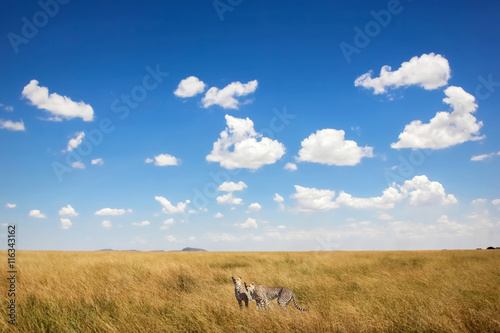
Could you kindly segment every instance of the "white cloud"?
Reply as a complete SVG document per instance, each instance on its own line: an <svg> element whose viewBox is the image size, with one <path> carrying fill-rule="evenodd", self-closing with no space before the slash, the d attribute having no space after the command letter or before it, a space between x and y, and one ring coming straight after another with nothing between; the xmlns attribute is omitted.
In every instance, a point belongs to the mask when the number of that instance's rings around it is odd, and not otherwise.
<svg viewBox="0 0 500 333"><path fill-rule="evenodd" d="M373 89L375 94L387 93L387 88L396 88L404 86L418 85L427 90L436 89L447 84L450 77L450 68L447 59L438 54L431 53L429 54L423 54L420 58L416 56L412 58L409 62L404 62L398 70L392 72L390 66L383 66L380 73L380 77L372 78L372 71L362 75L355 80L355 86L360 86Z"/></svg>
<svg viewBox="0 0 500 333"><path fill-rule="evenodd" d="M248 206L249 211L255 212L256 211L260 211L262 207L261 206L259 203L253 203Z"/></svg>
<svg viewBox="0 0 500 333"><path fill-rule="evenodd" d="M273 199L273 200L279 204L279 210L283 210L285 209L284 202L284 198L280 195L277 193L275 193L275 195Z"/></svg>
<svg viewBox="0 0 500 333"><path fill-rule="evenodd" d="M72 221L71 223L70 219L66 218L60 218L60 222L62 230L63 229L69 229L72 225Z"/></svg>
<svg viewBox="0 0 500 333"><path fill-rule="evenodd" d="M340 166L347 165L351 166L359 163L363 157L373 157L373 148L367 146L363 147L359 147L355 141L344 139L345 134L344 130L326 129L316 131L300 143L302 147L298 154L297 161L302 161L312 162L330 165L338 165Z"/></svg>
<svg viewBox="0 0 500 333"><path fill-rule="evenodd" d="M286 229L286 226L284 225L280 225L276 228L281 229Z"/></svg>
<svg viewBox="0 0 500 333"><path fill-rule="evenodd" d="M442 100L451 106L453 111L450 113L444 111L436 113L435 117L431 119L429 123L423 123L419 120L414 120L410 124L406 125L403 132L399 134L399 141L391 144L391 147L398 149L403 148L422 149L426 148L433 149L442 149L468 141L475 141L483 139L485 136L478 136L479 131L483 124L481 121L477 122L473 114L476 110L475 98L459 87L451 86L444 91L447 97Z"/></svg>
<svg viewBox="0 0 500 333"><path fill-rule="evenodd" d="M13 131L25 131L25 127L23 122L22 120L18 122L14 122L10 120L4 120L0 119L0 129L5 129Z"/></svg>
<svg viewBox="0 0 500 333"><path fill-rule="evenodd" d="M150 224L150 222L146 220L145 221L139 222L133 222L132 225L135 226L142 227L151 225Z"/></svg>
<svg viewBox="0 0 500 333"><path fill-rule="evenodd" d="M272 140L255 132L253 122L249 118L241 119L226 115L225 117L227 125L226 129L220 133L220 137L213 145L213 150L205 159L210 162L219 162L222 167L229 169L244 168L257 169L267 164L273 164L285 154L285 149L284 145L276 140Z"/></svg>
<svg viewBox="0 0 500 333"><path fill-rule="evenodd" d="M46 215L40 212L40 210L34 209L29 212L29 216L31 217L38 218L46 218Z"/></svg>
<svg viewBox="0 0 500 333"><path fill-rule="evenodd" d="M486 203L487 201L486 199L482 198L478 198L471 201L472 206L473 205L481 205Z"/></svg>
<svg viewBox="0 0 500 333"><path fill-rule="evenodd" d="M221 184L218 188L218 192L219 191L229 192L240 191L244 189L247 188L247 185L242 181L237 182L239 183L229 182L225 182Z"/></svg>
<svg viewBox="0 0 500 333"><path fill-rule="evenodd" d="M219 212L218 212L214 215L214 218L221 218L225 216L221 213Z"/></svg>
<svg viewBox="0 0 500 333"><path fill-rule="evenodd" d="M123 209L104 208L97 211L96 210L95 215L106 216L116 216L123 215L128 212L130 213L133 211L130 209L127 210Z"/></svg>
<svg viewBox="0 0 500 333"><path fill-rule="evenodd" d="M408 197L410 205L414 206L433 205L440 205L455 204L457 200L454 195L445 193L444 187L439 182L431 181L424 175L420 176L416 176L412 179L407 181L401 186L394 184L383 191L382 195L378 197L362 198L355 197L343 191L342 190L338 196L334 201L335 191L327 190L319 190L315 188L308 188L295 185L296 193L291 196L296 200L298 210L306 212L317 211L323 211L341 207L349 207L357 209L371 208L388 209L394 208L395 204ZM387 218L390 216L383 216Z"/></svg>
<svg viewBox="0 0 500 333"><path fill-rule="evenodd" d="M342 191L339 195L335 202L340 206L343 206L355 208L375 208L386 209L393 208L395 204L403 199L404 195L398 191L399 190L393 187L390 187L383 191L383 195L379 197L363 198L357 198L353 196Z"/></svg>
<svg viewBox="0 0 500 333"><path fill-rule="evenodd" d="M175 95L179 97L185 98L194 96L197 94L202 93L205 89L205 83L194 76L191 76L183 80L182 79L177 88L174 92Z"/></svg>
<svg viewBox="0 0 500 333"><path fill-rule="evenodd" d="M234 197L232 193L231 192L224 195L218 196L216 199L218 204L241 205L243 202L244 201L240 198Z"/></svg>
<svg viewBox="0 0 500 333"><path fill-rule="evenodd" d="M92 165L98 165L100 166L104 164L104 162L102 158L95 158L97 159L92 159L91 162Z"/></svg>
<svg viewBox="0 0 500 333"><path fill-rule="evenodd" d="M297 165L294 163L288 162L284 167L285 170L292 171L296 171L297 169Z"/></svg>
<svg viewBox="0 0 500 333"><path fill-rule="evenodd" d="M112 227L112 223L108 220L104 220L101 222L101 226L106 229L110 229Z"/></svg>
<svg viewBox="0 0 500 333"><path fill-rule="evenodd" d="M6 203L6 206L4 207L9 208L16 208L17 205L12 203Z"/></svg>
<svg viewBox="0 0 500 333"><path fill-rule="evenodd" d="M298 210L306 212L315 211L328 210L339 206L333 201L335 195L335 191L327 190L319 190L321 189L303 187L295 184L296 193L292 195L292 198L296 199L297 205Z"/></svg>
<svg viewBox="0 0 500 333"><path fill-rule="evenodd" d="M76 135L74 138L70 139L68 143L66 152L67 152L71 151L79 146L82 142L85 136L85 133L83 132L78 132L74 135Z"/></svg>
<svg viewBox="0 0 500 333"><path fill-rule="evenodd" d="M186 212L187 205L190 203L190 200L186 200L185 202L178 202L176 206L172 205L170 201L165 198L161 196L155 196L155 200L159 202L163 207L162 210L163 213L168 214L182 213Z"/></svg>
<svg viewBox="0 0 500 333"><path fill-rule="evenodd" d="M238 109L240 102L234 96L244 96L254 92L259 84L256 79L245 84L243 84L240 82L233 82L227 86L220 90L215 87L210 88L202 99L203 107L207 108L212 105L218 105L226 109Z"/></svg>
<svg viewBox="0 0 500 333"><path fill-rule="evenodd" d="M393 217L390 215L386 213L380 213L378 217L379 220L386 221L392 220Z"/></svg>
<svg viewBox="0 0 500 333"><path fill-rule="evenodd" d="M284 202L284 198L280 195L277 193L276 192L273 200L279 203L283 203Z"/></svg>
<svg viewBox="0 0 500 333"><path fill-rule="evenodd" d="M444 188L439 182L435 181L431 181L424 175L420 176L416 176L411 180L406 180L403 186L403 191L405 190L409 191L410 201L410 205L418 206L435 204L444 205L457 203L457 200L454 195L450 194L446 195Z"/></svg>
<svg viewBox="0 0 500 333"><path fill-rule="evenodd" d="M175 166L179 164L180 160L177 158L171 155L167 154L160 154L156 156L155 155L154 159L148 158L145 161L145 163L151 163L154 161L154 165L159 166Z"/></svg>
<svg viewBox="0 0 500 333"><path fill-rule="evenodd" d="M92 121L94 116L93 108L83 102L73 102L70 98L53 93L49 95L48 88L39 86L37 80L31 80L29 84L25 86L21 95L31 101L31 103L39 109L43 109L49 112L53 116L47 119L49 120L56 121L60 121L64 119L81 118L85 121Z"/></svg>
<svg viewBox="0 0 500 333"><path fill-rule="evenodd" d="M70 165L75 169L85 169L85 165L81 162L75 161L77 162L74 162Z"/></svg>
<svg viewBox="0 0 500 333"><path fill-rule="evenodd" d="M500 155L500 151L498 152L494 152L486 154L478 155L471 157L471 161L482 161L491 158L495 156L499 156Z"/></svg>
<svg viewBox="0 0 500 333"><path fill-rule="evenodd" d="M11 112L15 109L11 106L9 106L2 104L4 103L0 103L0 108L3 108L5 112L6 111Z"/></svg>
<svg viewBox="0 0 500 333"><path fill-rule="evenodd" d="M169 228L173 223L174 225L174 219L172 218L168 218L167 220L163 221L162 226L160 228L161 230L165 230Z"/></svg>
<svg viewBox="0 0 500 333"><path fill-rule="evenodd" d="M67 216L74 217L79 215L74 209L71 205L68 204L66 207L62 207L59 211L59 215L62 216Z"/></svg>
<svg viewBox="0 0 500 333"><path fill-rule="evenodd" d="M245 223L237 224L238 227L246 229L249 228L258 228L258 225L255 219L251 218L248 218Z"/></svg>
<svg viewBox="0 0 500 333"><path fill-rule="evenodd" d="M176 238L172 235L167 235L165 238L167 242L176 242Z"/></svg>

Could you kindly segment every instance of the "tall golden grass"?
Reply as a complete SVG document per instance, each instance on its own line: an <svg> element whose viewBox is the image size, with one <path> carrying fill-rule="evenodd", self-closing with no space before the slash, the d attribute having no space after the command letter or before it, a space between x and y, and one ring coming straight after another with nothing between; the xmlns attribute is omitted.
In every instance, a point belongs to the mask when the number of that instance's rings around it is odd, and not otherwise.
<svg viewBox="0 0 500 333"><path fill-rule="evenodd" d="M291 253L223 252L65 252L19 251L17 259L19 268L17 287L17 326L8 325L5 305L0 322L0 329L5 332L259 332L267 331L282 332L500 332L500 251L477 251L367 252L301 252ZM291 305L287 311L280 310L274 300L270 311L258 311L253 301L247 309L240 310L234 295L231 275L241 275L244 281L260 283L272 286L285 286L293 290L300 306L310 309L310 312L300 312ZM7 304L8 280L2 278L2 304Z"/></svg>

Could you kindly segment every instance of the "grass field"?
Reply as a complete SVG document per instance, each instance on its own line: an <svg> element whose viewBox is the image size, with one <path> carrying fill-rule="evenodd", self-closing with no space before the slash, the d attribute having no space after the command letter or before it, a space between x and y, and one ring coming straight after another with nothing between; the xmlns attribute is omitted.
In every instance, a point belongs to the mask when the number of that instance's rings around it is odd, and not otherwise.
<svg viewBox="0 0 500 333"><path fill-rule="evenodd" d="M233 252L17 252L19 270L16 287L17 323L15 328L8 324L5 305L0 322L0 330L4 332L259 332L267 331L278 332L500 332L500 250L481 251L366 252L319 252L277 253ZM240 310L235 299L231 275L241 275L244 281L276 286L286 286L294 291L300 306L310 308L310 312L300 312L291 305L287 311L280 310L274 300L270 311L257 311L253 301L248 310ZM2 277L2 304L7 304L8 280ZM2 256L7 267L6 254L3 250Z"/></svg>

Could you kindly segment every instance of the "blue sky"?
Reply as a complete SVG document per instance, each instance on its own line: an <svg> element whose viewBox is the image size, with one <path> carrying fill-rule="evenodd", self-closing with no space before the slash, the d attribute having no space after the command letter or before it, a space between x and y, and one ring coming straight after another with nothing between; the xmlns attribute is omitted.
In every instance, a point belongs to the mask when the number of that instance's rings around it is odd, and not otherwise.
<svg viewBox="0 0 500 333"><path fill-rule="evenodd" d="M325 2L176 1L116 2L44 0L3 4L0 13L0 149L0 219L3 243L8 223L18 225L18 248L30 250L95 250L100 248L151 250L170 250L193 246L215 251L238 250L367 250L466 248L497 246L500 240L500 136L498 132L500 92L500 31L496 28L500 2L441 2L419 1Z"/></svg>

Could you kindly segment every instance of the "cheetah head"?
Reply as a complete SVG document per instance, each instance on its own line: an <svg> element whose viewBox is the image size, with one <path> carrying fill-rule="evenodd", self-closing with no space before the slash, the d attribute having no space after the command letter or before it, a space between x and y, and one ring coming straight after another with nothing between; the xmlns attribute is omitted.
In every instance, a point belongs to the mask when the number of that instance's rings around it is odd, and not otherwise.
<svg viewBox="0 0 500 333"><path fill-rule="evenodd" d="M239 277L233 277L232 275L232 280L235 285L240 286L241 284L242 277L241 276Z"/></svg>
<svg viewBox="0 0 500 333"><path fill-rule="evenodd" d="M251 284L247 284L245 281L245 290L246 288L247 292L251 292L254 291L255 287L255 285L253 281Z"/></svg>

